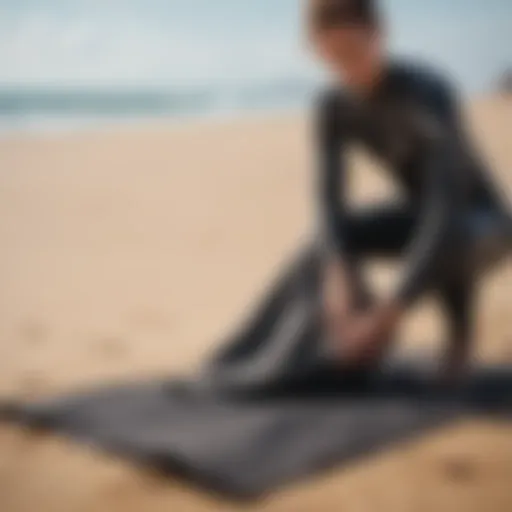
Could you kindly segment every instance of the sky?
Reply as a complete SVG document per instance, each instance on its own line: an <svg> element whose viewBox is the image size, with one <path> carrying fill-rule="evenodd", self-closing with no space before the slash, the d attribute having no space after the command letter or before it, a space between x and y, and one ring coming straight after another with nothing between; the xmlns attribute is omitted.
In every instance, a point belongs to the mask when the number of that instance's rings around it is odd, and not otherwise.
<svg viewBox="0 0 512 512"><path fill-rule="evenodd" d="M307 45L302 32L301 0L0 0L0 86L125 87L159 87L190 88L207 83L227 87L242 83L264 83L274 80L299 79L318 72L317 68L308 56ZM504 69L512 67L512 0L385 0L383 6L388 16L392 47L402 53L420 55L451 71L458 80L473 91L488 88Z"/></svg>

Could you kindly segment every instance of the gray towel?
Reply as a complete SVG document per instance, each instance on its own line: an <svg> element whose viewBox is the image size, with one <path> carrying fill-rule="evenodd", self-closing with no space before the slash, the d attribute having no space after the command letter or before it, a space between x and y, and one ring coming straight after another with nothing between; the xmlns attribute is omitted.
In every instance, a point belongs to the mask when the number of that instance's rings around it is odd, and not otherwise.
<svg viewBox="0 0 512 512"><path fill-rule="evenodd" d="M422 358L403 358L389 361L372 371L341 368L331 360L319 317L320 262L317 251L310 246L295 259L247 324L243 326L205 366L202 372L187 381L145 382L99 388L35 404L13 404L0 407L0 419L22 423L31 428L55 431L187 479L208 489L238 498L255 498L287 482L348 461L357 455L368 454L464 415L487 414L509 422L512 417L512 367L480 368L456 391L437 390L429 376L434 366Z"/></svg>

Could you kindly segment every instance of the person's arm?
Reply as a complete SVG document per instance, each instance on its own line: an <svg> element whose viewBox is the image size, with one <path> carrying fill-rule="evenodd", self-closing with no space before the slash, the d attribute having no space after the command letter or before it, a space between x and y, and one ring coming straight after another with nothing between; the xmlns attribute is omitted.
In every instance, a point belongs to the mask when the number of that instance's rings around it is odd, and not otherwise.
<svg viewBox="0 0 512 512"><path fill-rule="evenodd" d="M346 221L347 217L346 206L347 171L344 156L344 128L341 121L341 107L337 96L331 93L322 97L318 106L315 129L316 152L317 158L316 167L316 200L320 239L325 265L325 298L328 306L335 314L341 310L350 307L352 300L352 280L354 273L350 263L350 254L346 235L347 231Z"/></svg>
<svg viewBox="0 0 512 512"><path fill-rule="evenodd" d="M460 210L461 187L458 180L460 161L458 122L455 108L448 90L438 84L424 84L427 90L422 90L421 103L415 111L411 128L414 132L422 154L421 168L417 169L423 181L418 227L405 256L405 267L397 290L389 299L381 301L367 316L363 315L350 334L346 357L353 361L376 361L384 354L393 338L392 334L408 306L428 287L453 233L453 227Z"/></svg>
<svg viewBox="0 0 512 512"><path fill-rule="evenodd" d="M423 109L418 112L416 129L423 149L424 159L421 170L424 181L420 209L419 224L406 257L406 265L395 301L403 307L414 301L429 285L444 252L449 245L456 219L460 212L461 204L462 184L460 180L461 163L460 140L458 110L450 90L443 84L436 84L426 91Z"/></svg>
<svg viewBox="0 0 512 512"><path fill-rule="evenodd" d="M328 260L338 260L342 263L345 247L343 229L345 210L346 167L342 155L343 145L338 118L338 112L339 106L336 98L330 95L325 95L320 101L317 110L315 129L316 178L316 204L322 248Z"/></svg>
<svg viewBox="0 0 512 512"><path fill-rule="evenodd" d="M345 154L347 128L339 98L335 96L324 96L318 109L315 135L317 159L316 182L316 201L324 265L324 284L323 293L325 313L334 331L335 339L341 334L340 329L346 327L349 315L357 309L367 307L371 301L371 293L366 285L351 251L348 233L347 194L347 172Z"/></svg>
<svg viewBox="0 0 512 512"><path fill-rule="evenodd" d="M404 306L411 303L428 287L434 275L439 261L449 244L456 218L460 208L460 202L456 199L460 193L457 182L454 176L453 167L457 164L448 141L442 140L435 144L429 151L425 164L425 175L424 194L420 208L419 224L417 230L407 254L405 268L397 295L398 302Z"/></svg>

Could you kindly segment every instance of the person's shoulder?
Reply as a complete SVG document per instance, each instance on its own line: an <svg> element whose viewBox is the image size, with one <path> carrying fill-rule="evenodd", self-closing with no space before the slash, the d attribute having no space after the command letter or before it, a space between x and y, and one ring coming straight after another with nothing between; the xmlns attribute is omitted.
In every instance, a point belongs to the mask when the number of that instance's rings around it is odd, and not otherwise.
<svg viewBox="0 0 512 512"><path fill-rule="evenodd" d="M345 90L341 87L334 86L326 87L317 94L316 101L315 115L316 123L315 123L317 134L324 143L335 143L335 141L339 141L341 136L349 131L349 117L347 114L350 110L349 99Z"/></svg>
<svg viewBox="0 0 512 512"><path fill-rule="evenodd" d="M396 88L404 92L416 95L425 96L451 95L455 94L455 87L450 77L444 72L434 66L418 60L397 60L391 63L391 79Z"/></svg>
<svg viewBox="0 0 512 512"><path fill-rule="evenodd" d="M455 85L447 74L429 65L417 61L395 64L392 73L395 89L400 97L406 98L408 103L419 111L441 119L452 121L459 118L461 110L461 98Z"/></svg>
<svg viewBox="0 0 512 512"><path fill-rule="evenodd" d="M344 88L333 85L335 86L326 87L317 94L315 104L316 106L317 116L323 123L332 127L339 127L344 124L344 121L350 109L350 98Z"/></svg>
<svg viewBox="0 0 512 512"><path fill-rule="evenodd" d="M409 114L420 130L433 136L443 132L447 128L459 130L462 110L458 92L450 79L442 72L423 63L410 63L397 65L393 72L398 85L395 90L400 89L399 95L406 99Z"/></svg>
<svg viewBox="0 0 512 512"><path fill-rule="evenodd" d="M326 86L317 93L315 103L318 109L324 112L329 113L338 112L346 106L348 102L348 98L346 92L342 87L332 86Z"/></svg>

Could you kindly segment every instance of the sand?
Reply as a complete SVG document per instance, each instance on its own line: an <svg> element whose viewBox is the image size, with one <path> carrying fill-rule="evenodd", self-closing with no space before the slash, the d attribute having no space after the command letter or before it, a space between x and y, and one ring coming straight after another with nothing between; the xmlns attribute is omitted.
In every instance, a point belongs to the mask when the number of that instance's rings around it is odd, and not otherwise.
<svg viewBox="0 0 512 512"><path fill-rule="evenodd" d="M311 156L306 115L292 114L176 127L148 126L104 132L15 136L0 140L0 396L35 398L101 381L190 371L235 327L262 293L281 264L312 229ZM503 512L512 510L512 447L510 426L481 420L461 423L344 468L285 489L248 510L279 512L446 511ZM7 512L225 511L246 510L240 505L225 503L131 465L55 438L34 436L12 428L0 428L0 510ZM512 360L512 268L508 264L486 280L480 310L478 357ZM475 101L469 110L473 130L486 157L491 161L508 196L512 198L512 99L488 98ZM435 304L427 300L407 323L401 337L410 346L436 346L443 340ZM373 163L356 157L356 188L360 199L389 193L386 183L372 173Z"/></svg>

